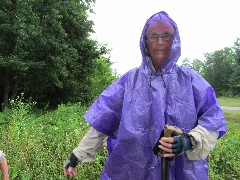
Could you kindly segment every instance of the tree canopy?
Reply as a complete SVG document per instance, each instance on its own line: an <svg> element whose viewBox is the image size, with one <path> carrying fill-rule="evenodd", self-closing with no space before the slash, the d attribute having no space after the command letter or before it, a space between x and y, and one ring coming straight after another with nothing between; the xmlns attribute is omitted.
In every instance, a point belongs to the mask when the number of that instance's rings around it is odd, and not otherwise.
<svg viewBox="0 0 240 180"><path fill-rule="evenodd" d="M109 49L104 45L99 44L97 41L91 38L91 33L94 33L93 27L94 22L90 20L89 15L93 12L92 8L95 4L95 0L64 0L60 1L52 0L1 0L0 4L0 103L7 107L11 99L22 93L27 97L31 97L40 106L44 106L47 104L55 108L59 103L80 102L85 105L89 105L99 94L108 85L117 78L116 74L111 68L112 63L109 56ZM213 52L205 54L205 59L196 59L192 61L185 59L182 64L193 68L209 82L214 88L218 95L225 94L236 95L240 95L240 39L237 39L233 47L229 47Z"/></svg>
<svg viewBox="0 0 240 180"><path fill-rule="evenodd" d="M26 96L31 97L40 104L44 104L48 103L54 106L60 103L74 102L79 101L83 103L89 103L94 96L90 85L93 71L95 73L99 63L99 59L103 59L104 55L108 53L106 46L100 44L90 36L93 32L93 27L94 23L89 19L89 13L94 12L91 10L96 0L87 0L83 1L75 0L65 0L61 1L49 0L4 0L0 2L0 63L0 97L5 106L9 106L9 99L13 99L18 93L25 93ZM105 68L107 72L111 67L111 61Z"/></svg>
<svg viewBox="0 0 240 180"><path fill-rule="evenodd" d="M226 47L220 50L215 51L210 53L205 53L205 59L201 60L196 59L192 61L189 59L184 59L182 65L184 65L194 69L195 70L207 80L213 87L218 95L222 95L233 96L240 95L240 39L238 38L234 44L233 47Z"/></svg>

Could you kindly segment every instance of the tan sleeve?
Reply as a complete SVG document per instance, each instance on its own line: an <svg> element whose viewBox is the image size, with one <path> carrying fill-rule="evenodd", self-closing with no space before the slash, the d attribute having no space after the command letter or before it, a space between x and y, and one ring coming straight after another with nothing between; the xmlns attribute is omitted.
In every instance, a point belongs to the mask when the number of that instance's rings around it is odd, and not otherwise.
<svg viewBox="0 0 240 180"><path fill-rule="evenodd" d="M199 125L197 126L189 132L189 135L193 136L196 142L196 145L194 149L187 151L186 152L187 155L189 160L201 160L207 158L207 157L213 149L215 147L219 133L216 131L209 131L207 130L203 127Z"/></svg>
<svg viewBox="0 0 240 180"><path fill-rule="evenodd" d="M76 156L81 163L90 162L95 160L97 151L103 146L103 141L107 136L91 127L90 126L90 130L87 133L83 138L79 144L78 147L73 150L74 155Z"/></svg>

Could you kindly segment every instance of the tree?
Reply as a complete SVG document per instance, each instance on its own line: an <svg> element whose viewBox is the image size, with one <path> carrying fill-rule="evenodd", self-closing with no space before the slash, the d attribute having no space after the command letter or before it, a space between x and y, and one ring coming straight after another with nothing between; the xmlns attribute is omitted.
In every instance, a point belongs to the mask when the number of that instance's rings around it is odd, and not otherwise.
<svg viewBox="0 0 240 180"><path fill-rule="evenodd" d="M194 59L192 64L192 68L196 71L202 76L204 76L205 66L204 62L198 59Z"/></svg>
<svg viewBox="0 0 240 180"><path fill-rule="evenodd" d="M196 59L194 59L191 63L190 59L186 58L183 61L183 65L192 68L205 78L215 89L218 95L239 95L240 93L240 40L238 37L232 48L227 47L223 49L209 53L205 53L205 60L203 61Z"/></svg>
<svg viewBox="0 0 240 180"><path fill-rule="evenodd" d="M186 58L183 60L183 61L182 65L193 69L197 72L202 76L204 75L204 72L205 66L204 62L198 59L194 59L191 63L190 59Z"/></svg>
<svg viewBox="0 0 240 180"><path fill-rule="evenodd" d="M239 97L240 93L240 67L238 64L234 70L234 71L229 81L231 94L235 96L236 95L238 95Z"/></svg>
<svg viewBox="0 0 240 180"><path fill-rule="evenodd" d="M97 65L100 57L108 52L105 46L99 45L98 42L90 38L90 35L93 31L93 22L88 19L88 14L92 12L92 7L95 1L93 0L84 1L74 0L69 1L41 0L21 0L15 1L5 0L0 2L0 28L2 33L0 35L0 73L1 77L0 81L1 91L1 101L8 107L8 100L15 97L17 93L24 92L27 96L31 96L37 102L49 103L55 106L60 103L80 101L87 104L92 98L87 96L91 87L89 86L93 67Z"/></svg>
<svg viewBox="0 0 240 180"><path fill-rule="evenodd" d="M240 65L240 38L237 38L237 39L234 44L233 46L234 54L235 59L238 65Z"/></svg>
<svg viewBox="0 0 240 180"><path fill-rule="evenodd" d="M230 83L230 88L233 95L239 95L240 93L240 40L238 37L236 41L234 44L233 49L234 53L234 57L236 61L236 66L234 68L232 76L231 74Z"/></svg>
<svg viewBox="0 0 240 180"><path fill-rule="evenodd" d="M103 90L117 78L117 73L113 71L110 67L111 67L112 63L110 60L110 58L105 57L101 57L101 58L97 60L97 64L95 68L94 67L93 72L90 78L92 88L90 92L91 93L92 101L94 101Z"/></svg>
<svg viewBox="0 0 240 180"><path fill-rule="evenodd" d="M233 72L233 68L235 64L234 54L231 48L226 47L225 49L215 51L212 53L206 53L205 56L205 64L204 77L214 88L219 96L222 93L229 91L230 87L229 80Z"/></svg>
<svg viewBox="0 0 240 180"><path fill-rule="evenodd" d="M192 68L192 61L191 63L190 59L186 58L182 61L182 65L187 67Z"/></svg>

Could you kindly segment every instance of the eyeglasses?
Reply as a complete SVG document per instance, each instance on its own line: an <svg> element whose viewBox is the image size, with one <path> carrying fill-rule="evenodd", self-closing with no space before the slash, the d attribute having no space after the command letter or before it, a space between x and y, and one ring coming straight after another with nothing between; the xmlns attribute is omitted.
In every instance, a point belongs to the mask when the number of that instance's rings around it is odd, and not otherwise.
<svg viewBox="0 0 240 180"><path fill-rule="evenodd" d="M158 35L160 34L153 34L150 36L145 38L148 40L152 42L157 42L159 39L160 38L164 41L168 41L172 39L173 35L168 33L166 33L162 34Z"/></svg>

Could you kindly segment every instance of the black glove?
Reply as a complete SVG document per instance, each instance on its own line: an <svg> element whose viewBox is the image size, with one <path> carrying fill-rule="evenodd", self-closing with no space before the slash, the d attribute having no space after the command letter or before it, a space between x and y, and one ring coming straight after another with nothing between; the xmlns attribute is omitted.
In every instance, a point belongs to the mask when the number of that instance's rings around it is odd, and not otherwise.
<svg viewBox="0 0 240 180"><path fill-rule="evenodd" d="M174 138L173 147L172 146L173 152L174 154L178 155L182 154L188 150L192 149L192 143L190 139L190 136L188 134L184 133L183 134L176 136L172 137Z"/></svg>
<svg viewBox="0 0 240 180"><path fill-rule="evenodd" d="M191 136L185 133L174 131L169 130L170 128L166 131L170 132L171 136L172 137L174 138L173 147L172 146L173 152L174 154L178 155L182 154L186 151L191 149L194 148L194 147L196 143L193 143L193 141L196 141ZM163 156L162 155L165 153L158 147L160 144L159 140L164 136L164 129L161 133L159 138L153 149L154 154Z"/></svg>
<svg viewBox="0 0 240 180"><path fill-rule="evenodd" d="M68 158L70 159L67 159L63 167L66 169L68 169L69 165L70 166L74 168L76 168L76 167L79 162L79 161L75 155L73 154L75 153L71 153L70 157Z"/></svg>

